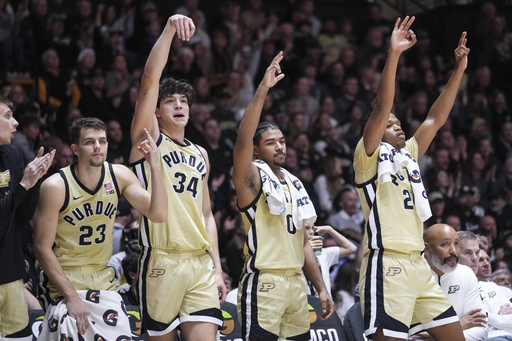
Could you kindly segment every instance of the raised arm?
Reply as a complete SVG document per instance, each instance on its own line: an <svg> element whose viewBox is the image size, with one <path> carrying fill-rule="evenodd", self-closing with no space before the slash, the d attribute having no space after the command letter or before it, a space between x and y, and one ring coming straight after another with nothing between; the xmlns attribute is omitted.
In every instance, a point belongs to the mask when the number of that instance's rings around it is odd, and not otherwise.
<svg viewBox="0 0 512 341"><path fill-rule="evenodd" d="M155 141L159 133L157 120L155 114L155 110L157 105L160 79L164 68L167 62L170 48L172 40L175 34L184 41L188 41L195 31L195 26L190 18L177 14L169 18L160 36L154 45L147 59L141 81L138 99L135 108L134 116L131 128L131 138L133 145L130 156L130 163L142 158L142 155L135 146L145 139L144 129L146 127Z"/></svg>
<svg viewBox="0 0 512 341"><path fill-rule="evenodd" d="M240 123L239 130L234 149L234 166L232 178L236 189L240 207L247 206L255 196L259 188L255 190L256 184L260 181L257 169L253 164L253 139L260 117L264 101L269 89L273 87L277 82L284 78L284 74L281 73L280 62L283 58L283 52L280 52L273 60L267 69L263 78L245 112Z"/></svg>
<svg viewBox="0 0 512 341"><path fill-rule="evenodd" d="M65 275L60 263L52 250L56 235L59 211L64 203L65 193L65 187L64 182L59 174L55 174L43 182L41 186L38 203L34 218L34 252L37 259L43 268L45 273L65 300L69 315L73 317L77 323L78 332L83 335L87 328L89 323L87 317L89 313L81 299L74 288Z"/></svg>
<svg viewBox="0 0 512 341"><path fill-rule="evenodd" d="M137 148L141 154L149 162L151 173L151 193L142 189L140 184L133 172L123 165L114 165L114 169L120 188L121 193L133 207L153 221L156 222L162 222L166 220L168 215L168 199L160 165L160 159L158 155L156 144L148 131L144 129L146 139L139 144Z"/></svg>
<svg viewBox="0 0 512 341"><path fill-rule="evenodd" d="M415 44L417 39L414 33L410 28L416 17L406 16L402 22L400 18L396 20L390 41L390 46L384 68L380 79L374 108L363 132L364 146L367 155L372 155L379 145L381 141L388 123L390 113L393 106L393 102L395 94L395 82L398 62L401 54Z"/></svg>
<svg viewBox="0 0 512 341"><path fill-rule="evenodd" d="M321 237L327 233L336 241L339 246L339 257L340 259L349 255L357 251L357 247L352 242L335 230L332 226L328 225L324 225L320 226L314 226L313 228L314 232L318 233Z"/></svg>
<svg viewBox="0 0 512 341"><path fill-rule="evenodd" d="M423 122L414 135L418 144L418 157L421 157L425 153L440 127L445 123L452 108L457 95L460 83L468 62L467 57L470 51L466 46L467 41L466 36L466 32L463 32L459 40L457 48L454 50L455 62L455 69L450 78L446 86L435 102L432 106L425 121Z"/></svg>

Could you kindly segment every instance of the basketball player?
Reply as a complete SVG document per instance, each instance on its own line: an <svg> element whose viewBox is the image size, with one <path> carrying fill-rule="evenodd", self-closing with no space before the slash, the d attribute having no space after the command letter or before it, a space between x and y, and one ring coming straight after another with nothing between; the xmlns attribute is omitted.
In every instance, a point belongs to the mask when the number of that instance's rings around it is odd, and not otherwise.
<svg viewBox="0 0 512 341"><path fill-rule="evenodd" d="M409 327L420 322L436 340L464 340L463 334L455 312L439 287L432 278L428 264L420 254L424 248L422 220L430 216L430 209L416 161L425 153L437 131L445 122L453 105L462 76L467 65L466 32L462 33L455 54L455 69L445 88L430 110L426 119L418 129L413 137L406 141L398 119L391 111L395 94L395 76L400 55L415 44L417 38L410 27L415 18L406 16L403 20L397 19L391 36L387 59L380 79L375 106L363 131L363 137L356 147L354 159L355 180L366 221L366 231L363 244L364 253L359 282L365 325L365 334L375 340L407 339Z"/></svg>
<svg viewBox="0 0 512 341"><path fill-rule="evenodd" d="M273 59L242 118L234 151L234 161L233 180L238 198L238 202L248 236L244 248L245 264L238 288L238 301L239 317L242 327L242 336L244 340L279 340L277 339L310 340L309 313L307 307L307 288L303 275L303 271L316 289L323 308L322 320L329 318L334 310L334 304L325 286L313 251L308 241L304 225L315 221L316 215L309 197L298 179L283 169L286 155L286 146L283 134L277 125L265 122L258 125L264 101L269 89L284 77L279 64L283 57L282 51ZM253 156L260 160L253 163ZM274 206L279 207L274 212Z"/></svg>
<svg viewBox="0 0 512 341"><path fill-rule="evenodd" d="M189 118L189 110L196 93L190 84L169 78L159 81L168 59L171 43L175 34L186 42L194 33L195 27L191 19L181 15L174 15L168 19L163 31L152 49L145 66L131 130L131 139L135 144L144 139L144 127L148 127L148 132L157 143L165 186L168 190L168 217L164 223L153 223L143 216L140 223L142 250L139 267L140 271L138 289L143 330L147 332L149 340L174 340L177 325L187 340L215 341L218 328L224 324L219 304L225 300L226 290L223 278L218 249L216 225L211 211L208 187L209 159L205 149L192 143L183 137ZM131 149L130 160L140 181L150 191L154 190L148 182L154 175L138 149Z"/></svg>
<svg viewBox="0 0 512 341"><path fill-rule="evenodd" d="M32 332L29 325L28 309L23 282L26 272L21 238L20 223L19 218L28 219L20 214L24 212L23 201L28 189L32 188L47 171L52 163L55 151L43 155L43 147L39 150L37 157L24 168L21 155L16 147L10 145L19 124L13 116L13 103L8 99L0 95L0 258L8 267L8 271L2 271L0 275L0 340L8 339L19 340L32 340Z"/></svg>
<svg viewBox="0 0 512 341"><path fill-rule="evenodd" d="M60 170L43 182L35 216L34 249L37 258L44 270L41 276L42 297L47 311L40 338L45 340L82 339L123 340L131 335L128 317L120 295L118 283L113 269L106 265L112 255L112 234L118 200L121 195L136 209L156 221L163 221L167 216L167 196L163 182L155 144L150 135L146 133L146 140L139 144L139 149L148 161L153 172L152 185L155 189L151 194L141 188L136 177L130 169L122 165L115 165L105 162L108 148L105 123L96 118L81 118L74 122L71 129L72 151L79 158L77 162Z"/></svg>

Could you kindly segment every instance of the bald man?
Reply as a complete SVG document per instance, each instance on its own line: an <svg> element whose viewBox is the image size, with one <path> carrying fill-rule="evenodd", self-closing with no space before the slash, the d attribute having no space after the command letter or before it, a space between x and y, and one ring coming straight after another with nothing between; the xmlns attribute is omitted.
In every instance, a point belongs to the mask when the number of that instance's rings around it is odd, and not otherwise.
<svg viewBox="0 0 512 341"><path fill-rule="evenodd" d="M479 286L478 281L473 271L467 266L458 264L460 255L459 238L456 231L450 226L446 224L435 224L428 229L425 235L425 257L430 266L433 275L436 280L454 308L460 320L460 323L467 341L475 341L487 339L487 322L483 304L479 292ZM422 329L415 326L411 328L411 335Z"/></svg>

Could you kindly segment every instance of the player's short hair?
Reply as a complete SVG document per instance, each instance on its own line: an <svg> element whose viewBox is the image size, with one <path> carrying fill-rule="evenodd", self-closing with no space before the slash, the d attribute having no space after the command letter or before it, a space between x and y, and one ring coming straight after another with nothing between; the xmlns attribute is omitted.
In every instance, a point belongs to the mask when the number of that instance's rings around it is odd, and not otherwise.
<svg viewBox="0 0 512 341"><path fill-rule="evenodd" d="M7 105L11 111L14 111L14 106L12 101L8 98L2 95L0 95L0 103L3 103Z"/></svg>
<svg viewBox="0 0 512 341"><path fill-rule="evenodd" d="M273 130L281 130L279 126L276 123L272 122L262 122L260 123L259 123L256 129L253 139L253 145L259 145L262 135L265 132Z"/></svg>
<svg viewBox="0 0 512 341"><path fill-rule="evenodd" d="M173 78L166 78L160 82L159 88L159 92L157 106L158 108L162 99L169 97L175 94L183 95L187 98L189 107L195 102L196 98L195 90L188 82L184 81L180 81Z"/></svg>
<svg viewBox="0 0 512 341"><path fill-rule="evenodd" d="M478 236L474 233L470 231L459 231L457 232L459 239L459 241L466 240L477 240L478 242Z"/></svg>
<svg viewBox="0 0 512 341"><path fill-rule="evenodd" d="M78 144L80 139L82 129L90 128L96 130L102 130L106 132L107 130L106 124L101 120L97 118L93 117L87 117L83 118L79 118L73 121L70 134L72 144Z"/></svg>

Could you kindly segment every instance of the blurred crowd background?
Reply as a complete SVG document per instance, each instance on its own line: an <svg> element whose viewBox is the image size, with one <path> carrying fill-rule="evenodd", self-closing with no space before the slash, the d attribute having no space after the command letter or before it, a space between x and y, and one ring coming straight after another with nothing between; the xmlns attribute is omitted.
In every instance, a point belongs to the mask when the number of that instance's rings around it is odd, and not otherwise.
<svg viewBox="0 0 512 341"><path fill-rule="evenodd" d="M196 26L196 33L189 42L174 39L165 73L175 78L189 81L196 89L196 101L191 107L186 137L208 150L211 166L209 182L212 206L219 232L219 246L228 281L235 287L243 264L244 230L231 180L232 152L239 121L272 58L280 51L284 51L282 70L286 76L267 96L261 119L278 123L288 139L286 168L300 178L314 201L319 216L317 224L330 224L357 245L362 241L364 220L354 186L352 165L353 151L361 135L360 120L370 112L388 47L388 39L396 18L415 13L416 19L412 27L418 40L415 46L401 57L398 71L394 111L408 137L412 136L445 84L452 70L454 50L462 31L468 31L469 64L450 117L420 162L433 214L425 226L444 221L458 230L468 230L478 233L492 259L493 270L512 267L512 112L509 105L512 99L512 1L488 1L454 0L421 2L432 6L414 13L405 13L376 1L250 0L240 1L184 0L180 1L0 0L0 91L13 101L19 126L13 143L19 147L26 163L33 159L39 146L58 150L50 174L74 161L67 129L75 118L83 116L99 117L108 124L109 162L127 164L130 147L129 130L145 61L169 16L177 12L192 17ZM357 280L357 263L353 256L341 260L333 276L333 291L352 293ZM119 205L115 252L123 250L123 229L136 219L136 213L123 203ZM26 227L28 269L33 269L34 260L30 250L31 227ZM37 278L30 270L28 280L35 289ZM334 245L327 237L324 245Z"/></svg>

